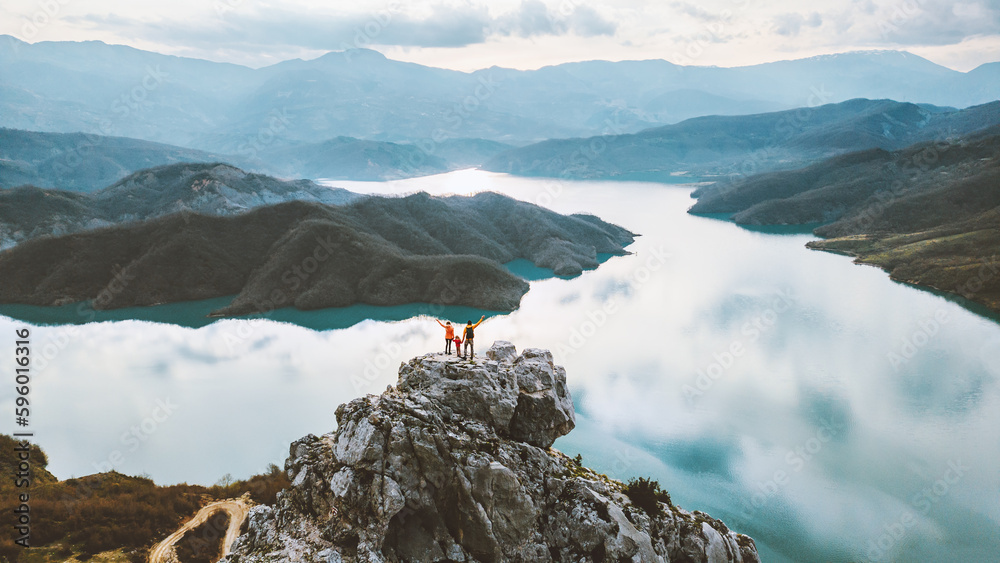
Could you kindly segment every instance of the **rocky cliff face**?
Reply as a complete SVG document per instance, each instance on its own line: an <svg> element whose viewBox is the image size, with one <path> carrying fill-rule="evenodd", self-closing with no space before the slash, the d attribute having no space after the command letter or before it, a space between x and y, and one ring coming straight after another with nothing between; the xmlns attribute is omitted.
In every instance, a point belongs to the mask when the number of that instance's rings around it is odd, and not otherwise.
<svg viewBox="0 0 1000 563"><path fill-rule="evenodd" d="M373 562L626 561L759 562L753 540L729 530L723 523L699 512L691 513L661 502L652 515L633 505L618 482L588 470L549 446L574 427L574 413L563 368L554 365L549 351L529 349L518 355L511 343L499 342L474 363L434 354L413 359L400 367L397 387L341 405L337 411L338 431L319 437L310 435L293 443L285 468L293 482L273 507L259 506L251 513L248 527L224 562L235 563L294 561L322 563Z"/></svg>

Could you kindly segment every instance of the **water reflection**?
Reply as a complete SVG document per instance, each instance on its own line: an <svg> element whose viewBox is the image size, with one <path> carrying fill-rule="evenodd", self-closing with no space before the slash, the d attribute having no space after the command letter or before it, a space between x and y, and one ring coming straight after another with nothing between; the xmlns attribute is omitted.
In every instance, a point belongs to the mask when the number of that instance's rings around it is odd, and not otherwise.
<svg viewBox="0 0 1000 563"><path fill-rule="evenodd" d="M539 276L515 313L493 317L477 330L481 342L509 339L519 347L548 347L567 369L578 413L578 428L555 446L613 477L653 476L686 508L704 510L757 539L765 561L994 561L1000 550L1000 326L940 296L890 282L880 269L852 265L850 258L804 249L810 235L757 233L714 219L686 215L690 189L643 184L573 183L465 171L431 178L373 184L337 182L345 188L392 194L423 189L436 193L496 190L564 212L589 212L643 234L629 249L634 255L609 258L600 268L568 280ZM399 362L440 347L441 329L428 317L410 318L404 313L395 320L361 320L339 330L314 330L298 315L286 321L222 320L199 328L135 321L36 328L35 349L57 351L39 372L35 389L39 442L49 450L53 470L59 477L88 473L122 449L121 472L152 474L159 482L211 482L228 472L241 477L284 459L288 443L304 434L332 431L337 404L393 383ZM132 450L121 439L168 398L177 408ZM0 317L0 330L8 333L22 322ZM0 407L10 412L9 396Z"/></svg>
<svg viewBox="0 0 1000 563"><path fill-rule="evenodd" d="M208 316L212 312L227 305L232 301L233 296L203 300L142 307L132 307L110 310L93 310L87 302L54 307L45 307L15 304L0 304L0 315L37 325L81 325L114 321L135 320L177 325L188 328L200 328L222 320L222 318ZM346 307L304 311L290 307L275 310L270 312L229 318L252 320L269 320L275 322L292 324L320 331L350 328L366 320L399 321L421 316L432 316L457 322L461 319L477 318L483 314L488 318L506 313L463 306L456 306L422 303L391 306L381 306L358 304ZM532 273L538 280L553 276L551 272L545 277L543 268L536 268Z"/></svg>

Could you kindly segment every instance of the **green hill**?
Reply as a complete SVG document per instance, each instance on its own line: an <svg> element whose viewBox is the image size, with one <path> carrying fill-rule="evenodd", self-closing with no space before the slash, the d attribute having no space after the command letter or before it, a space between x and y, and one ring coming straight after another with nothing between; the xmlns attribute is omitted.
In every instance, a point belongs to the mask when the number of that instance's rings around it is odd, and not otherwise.
<svg viewBox="0 0 1000 563"><path fill-rule="evenodd" d="M222 216L182 212L140 223L118 225L89 232L30 240L0 254L0 302L53 305L92 300L95 308L108 309L237 295L230 305L216 312L221 315L239 315L293 306L304 310L361 303L387 305L423 302L474 306L494 310L513 310L529 286L500 265L523 257L560 275L575 275L598 265L597 253L625 254L624 246L632 242L634 234L585 214L565 216L494 193L437 198L422 193L403 198L368 197L341 207L298 201L263 207L240 215Z"/></svg>

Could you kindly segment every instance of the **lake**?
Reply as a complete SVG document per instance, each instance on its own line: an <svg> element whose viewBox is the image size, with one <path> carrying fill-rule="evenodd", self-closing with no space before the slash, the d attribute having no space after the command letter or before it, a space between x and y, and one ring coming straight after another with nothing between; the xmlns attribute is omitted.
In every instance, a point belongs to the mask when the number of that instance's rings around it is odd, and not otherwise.
<svg viewBox="0 0 1000 563"><path fill-rule="evenodd" d="M588 212L641 234L626 256L608 258L599 268L572 279L552 278L522 263L510 266L533 281L517 312L494 315L476 331L483 350L495 339L510 340L519 348L548 348L565 368L577 411L577 429L554 446L617 479L648 475L659 481L681 507L705 511L756 539L764 561L996 561L1000 542L1000 325L940 296L893 282L879 269L851 264L850 258L807 250L808 234L751 231L718 219L688 215L691 186L526 179L478 171L460 171L437 176L383 183L329 182L337 186L370 193L466 194L491 189L565 213ZM428 314L463 322L481 312L424 305L384 308L362 306L306 313L282 310L271 319L202 319L216 304L208 301L113 314L83 325L63 324L89 320L78 312L7 306L0 310L0 331L10 335L28 320L39 325L32 334L35 363L33 427L57 477L80 476L107 469L152 476L158 483L213 483L227 473L239 479L284 461L291 440L334 430L338 404L393 384L400 362L441 347L443 332ZM13 361L13 336L0 354L6 366ZM13 412L12 397L5 391L2 412Z"/></svg>

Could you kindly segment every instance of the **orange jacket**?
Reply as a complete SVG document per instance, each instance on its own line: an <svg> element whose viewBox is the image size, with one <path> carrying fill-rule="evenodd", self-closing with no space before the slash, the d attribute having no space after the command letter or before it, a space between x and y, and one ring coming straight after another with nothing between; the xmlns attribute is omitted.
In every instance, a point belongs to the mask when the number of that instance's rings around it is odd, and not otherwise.
<svg viewBox="0 0 1000 563"><path fill-rule="evenodd" d="M446 333L445 334L446 339L454 339L454 327L451 325L447 325L442 323L436 319L439 325L445 328Z"/></svg>

